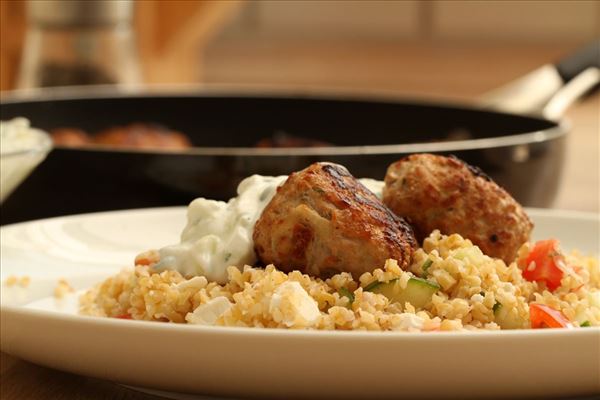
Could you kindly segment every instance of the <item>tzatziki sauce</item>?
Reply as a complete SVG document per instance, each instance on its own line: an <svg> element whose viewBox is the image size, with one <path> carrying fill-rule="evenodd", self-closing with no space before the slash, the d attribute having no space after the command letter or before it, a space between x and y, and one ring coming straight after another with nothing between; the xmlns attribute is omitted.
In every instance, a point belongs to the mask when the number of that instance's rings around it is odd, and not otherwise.
<svg viewBox="0 0 600 400"><path fill-rule="evenodd" d="M224 284L227 280L227 267L234 266L240 268L246 265L254 265L257 260L254 249L253 236L254 227L263 210L275 195L277 188L285 182L287 176L270 177L270 176L253 175L243 180L237 188L238 195L227 202L199 198L192 201L187 209L187 224L182 233L180 243L168 246L159 250L160 262L153 266L155 270L176 270L185 277L204 276L209 280ZM359 179L363 184L380 198L384 183L371 179Z"/></svg>
<svg viewBox="0 0 600 400"><path fill-rule="evenodd" d="M29 121L26 118L18 117L11 120L0 121L0 154L4 155L6 154L35 149L48 145L49 140L45 133L38 129L32 128Z"/></svg>
<svg viewBox="0 0 600 400"><path fill-rule="evenodd" d="M50 137L44 132L38 129L32 128L29 121L21 117L5 121L0 121L0 204L14 190L45 157L52 147L52 143Z"/></svg>

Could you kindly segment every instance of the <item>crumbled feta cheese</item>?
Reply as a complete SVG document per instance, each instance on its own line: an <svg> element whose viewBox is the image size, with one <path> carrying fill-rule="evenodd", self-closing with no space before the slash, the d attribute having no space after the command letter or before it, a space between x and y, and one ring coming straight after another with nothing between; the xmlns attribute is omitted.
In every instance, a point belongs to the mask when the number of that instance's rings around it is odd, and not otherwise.
<svg viewBox="0 0 600 400"><path fill-rule="evenodd" d="M292 281L287 281L280 285L273 294L270 301L269 310L276 322L282 323L288 327L304 328L314 326L318 321L321 315L317 303L303 288L298 282Z"/></svg>
<svg viewBox="0 0 600 400"><path fill-rule="evenodd" d="M206 303L199 306L191 313L188 313L185 318L188 323L203 325L215 325L218 318L234 305L224 296L220 296L210 300Z"/></svg>
<svg viewBox="0 0 600 400"><path fill-rule="evenodd" d="M394 330L407 331L422 331L424 324L424 319L414 314L410 313L403 313L399 315L399 319L395 322L394 326Z"/></svg>
<svg viewBox="0 0 600 400"><path fill-rule="evenodd" d="M191 279L183 281L175 285L175 287L179 290L184 290L190 288L198 290L206 287L208 283L207 279L203 276L196 276Z"/></svg>

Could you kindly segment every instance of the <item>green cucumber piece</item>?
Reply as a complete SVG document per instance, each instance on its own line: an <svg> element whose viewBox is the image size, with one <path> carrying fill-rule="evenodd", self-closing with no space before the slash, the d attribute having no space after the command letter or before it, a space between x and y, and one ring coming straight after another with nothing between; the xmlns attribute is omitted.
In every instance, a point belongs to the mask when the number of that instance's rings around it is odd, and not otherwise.
<svg viewBox="0 0 600 400"><path fill-rule="evenodd" d="M496 302L492 308L494 315L497 315L502 307L503 307L501 303L497 302Z"/></svg>
<svg viewBox="0 0 600 400"><path fill-rule="evenodd" d="M415 308L420 309L424 307L431 301L432 297L440 288L438 284L421 278L413 277L408 280L406 288L401 288L400 283L397 278L388 282L382 282L370 290L375 293L382 294L388 298L390 302L398 302L404 305L407 302L414 306Z"/></svg>
<svg viewBox="0 0 600 400"><path fill-rule="evenodd" d="M430 259L428 259L423 263L422 267L423 275L424 277L427 273L427 270L430 268L433 263L434 262Z"/></svg>
<svg viewBox="0 0 600 400"><path fill-rule="evenodd" d="M373 291L373 289L379 286L384 283L377 280L375 280L363 288L363 291ZM394 280L391 281L395 281L395 278Z"/></svg>
<svg viewBox="0 0 600 400"><path fill-rule="evenodd" d="M349 305L352 305L353 301L354 303L355 298L354 294L351 291L344 287L343 287L339 289L339 294L348 298L349 300Z"/></svg>

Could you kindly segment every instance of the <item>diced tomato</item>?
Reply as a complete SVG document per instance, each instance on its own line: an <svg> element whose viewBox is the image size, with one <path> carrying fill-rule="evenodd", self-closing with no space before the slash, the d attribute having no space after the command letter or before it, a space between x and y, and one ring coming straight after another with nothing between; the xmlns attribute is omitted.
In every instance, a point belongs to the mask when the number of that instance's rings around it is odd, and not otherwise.
<svg viewBox="0 0 600 400"><path fill-rule="evenodd" d="M126 313L126 314L119 315L114 318L125 319L132 319L132 316L131 315Z"/></svg>
<svg viewBox="0 0 600 400"><path fill-rule="evenodd" d="M530 305L530 313L531 327L535 329L540 328L572 328L573 326L569 320L559 311L552 308L546 305L534 303Z"/></svg>
<svg viewBox="0 0 600 400"><path fill-rule="evenodd" d="M533 247L525 261L524 269L522 273L523 277L529 281L533 281L544 282L549 290L553 291L560 286L564 273L557 264L565 265L565 260L564 256L559 249L559 242L555 239L538 241ZM535 265L532 267L532 262Z"/></svg>
<svg viewBox="0 0 600 400"><path fill-rule="evenodd" d="M160 257L157 251L150 250L142 253L136 256L134 263L135 266L140 265L149 266L154 264L158 262L160 258Z"/></svg>
<svg viewBox="0 0 600 400"><path fill-rule="evenodd" d="M135 265L143 265L147 266L152 264L152 262L149 258L137 256L134 262Z"/></svg>

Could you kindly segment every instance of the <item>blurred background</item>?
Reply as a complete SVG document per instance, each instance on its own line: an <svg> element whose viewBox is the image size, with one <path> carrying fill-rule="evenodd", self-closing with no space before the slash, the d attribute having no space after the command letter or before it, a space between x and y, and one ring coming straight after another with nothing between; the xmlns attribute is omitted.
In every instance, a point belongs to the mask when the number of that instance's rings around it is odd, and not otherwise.
<svg viewBox="0 0 600 400"><path fill-rule="evenodd" d="M248 85L271 85L292 87L346 88L364 91L388 91L413 98L473 102L486 92L510 81L546 63L554 61L600 35L600 1L269 1L247 0L197 1L163 1L139 0L118 2L126 8L119 26L105 27L105 45L126 48L124 52L115 51L99 62L116 72L109 80L92 81L81 75L82 83L113 83L134 86L141 84L190 85L207 84ZM53 38L56 32L48 27L49 14L42 12L28 18L26 1L1 1L1 90L69 83L58 79L59 72L51 71L53 79L47 80L31 76L36 53L57 51L68 38ZM563 188L556 202L556 207L599 212L599 97L597 93L571 108L566 115L575 123L569 143ZM65 54L45 55L49 57L68 58Z"/></svg>
<svg viewBox="0 0 600 400"><path fill-rule="evenodd" d="M282 84L345 86L400 90L409 93L455 97L475 96L576 48L600 34L600 1L330 1L259 1L255 0L177 1L138 0L133 3L133 32L144 83L195 83L200 82ZM26 1L2 0L1 89L6 90L17 87L27 28Z"/></svg>

